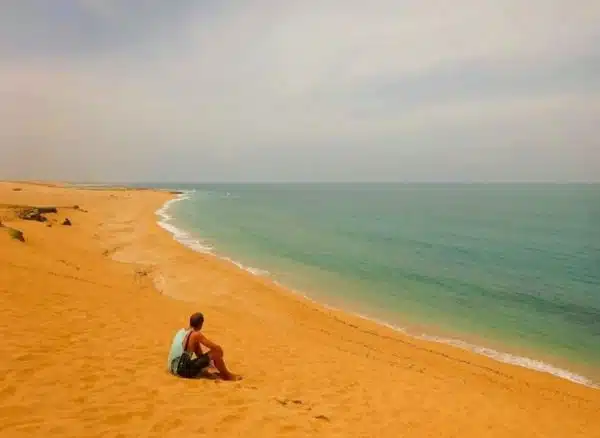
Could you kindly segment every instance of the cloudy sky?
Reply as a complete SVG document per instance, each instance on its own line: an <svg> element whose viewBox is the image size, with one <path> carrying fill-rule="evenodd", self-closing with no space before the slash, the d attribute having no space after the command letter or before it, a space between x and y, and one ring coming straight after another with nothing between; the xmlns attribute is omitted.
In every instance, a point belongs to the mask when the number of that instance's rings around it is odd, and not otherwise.
<svg viewBox="0 0 600 438"><path fill-rule="evenodd" d="M1 0L0 5L0 178L39 178L87 181L327 181L331 180L406 181L600 181L600 1L594 0L343 0L236 0Z"/></svg>

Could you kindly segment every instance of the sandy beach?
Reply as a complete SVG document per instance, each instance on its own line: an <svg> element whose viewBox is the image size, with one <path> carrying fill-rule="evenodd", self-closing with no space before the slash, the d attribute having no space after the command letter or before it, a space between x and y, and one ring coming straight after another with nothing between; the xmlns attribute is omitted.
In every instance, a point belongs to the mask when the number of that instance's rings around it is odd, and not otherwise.
<svg viewBox="0 0 600 438"><path fill-rule="evenodd" d="M170 234L157 225L155 212L174 195L150 190L91 190L41 184L0 182L0 297L3 313L0 324L0 437L161 437L198 436L307 437L600 437L600 391L546 374L506 364L451 346L418 340L349 314L323 307L213 256L197 253L175 242ZM194 311L202 311L206 318L205 333L222 345L231 370L244 376L240 382L225 382L213 379L182 380L168 374L165 362L172 337ZM59 212L47 214L48 222L27 221L16 217L22 206L57 206ZM25 243L11 237L7 227L23 231ZM67 216L73 225L60 225Z"/></svg>

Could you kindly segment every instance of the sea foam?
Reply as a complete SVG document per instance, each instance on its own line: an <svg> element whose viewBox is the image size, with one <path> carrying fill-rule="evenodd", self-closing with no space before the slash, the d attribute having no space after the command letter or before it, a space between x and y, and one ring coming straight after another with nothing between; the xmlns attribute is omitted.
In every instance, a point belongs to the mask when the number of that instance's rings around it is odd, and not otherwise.
<svg viewBox="0 0 600 438"><path fill-rule="evenodd" d="M179 228L172 224L173 217L168 212L169 210L175 203L191 199L194 193L194 190L183 192L175 198L167 202L158 210L156 212L160 219L158 222L159 226L171 233L176 241L196 251L206 253L211 253L213 249L211 246L206 244L195 238L189 233Z"/></svg>
<svg viewBox="0 0 600 438"><path fill-rule="evenodd" d="M216 254L213 247L205 242L199 240L186 231L179 228L172 223L173 217L169 214L169 210L175 203L191 199L196 191L194 189L189 191L184 191L175 198L168 201L158 210L157 209L156 214L160 219L158 222L159 226L171 233L176 241L193 250L202 253L212 254L254 275L261 276L269 275L269 271L245 265L240 262L225 256Z"/></svg>
<svg viewBox="0 0 600 438"><path fill-rule="evenodd" d="M545 362L530 358L499 351L486 347L475 345L461 340L444 338L428 335L420 335L418 338L435 342L443 343L474 352L481 355L488 357L497 361L514 365L534 370L540 372L548 373L567 380L590 387L598 389L599 388L591 379L568 370L554 366Z"/></svg>

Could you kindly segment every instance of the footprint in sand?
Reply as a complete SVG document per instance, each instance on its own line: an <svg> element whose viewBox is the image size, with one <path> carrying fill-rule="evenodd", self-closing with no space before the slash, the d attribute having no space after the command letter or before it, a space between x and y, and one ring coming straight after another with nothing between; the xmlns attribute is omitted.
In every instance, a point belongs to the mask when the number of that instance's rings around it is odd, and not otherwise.
<svg viewBox="0 0 600 438"><path fill-rule="evenodd" d="M308 412L313 410L313 407L305 403L299 399L275 398L276 402L285 407L295 407L299 408ZM326 415L321 414L312 416L314 419L326 422L331 422L331 418Z"/></svg>

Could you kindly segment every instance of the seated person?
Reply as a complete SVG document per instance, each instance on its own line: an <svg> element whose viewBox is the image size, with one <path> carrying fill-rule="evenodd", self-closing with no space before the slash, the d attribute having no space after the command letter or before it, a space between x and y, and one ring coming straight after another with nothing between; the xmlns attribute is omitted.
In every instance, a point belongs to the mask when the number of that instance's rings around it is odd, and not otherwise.
<svg viewBox="0 0 600 438"><path fill-rule="evenodd" d="M225 380L238 380L239 377L231 373L227 368L223 358L224 354L222 348L202 334L201 330L204 322L204 318L203 314L198 312L191 315L188 329L182 329L178 331L174 338L172 343L168 361L168 368L170 372L178 376L186 378L194 378L199 376L212 362L219 372L221 377ZM203 354L202 346L206 347L209 350Z"/></svg>

